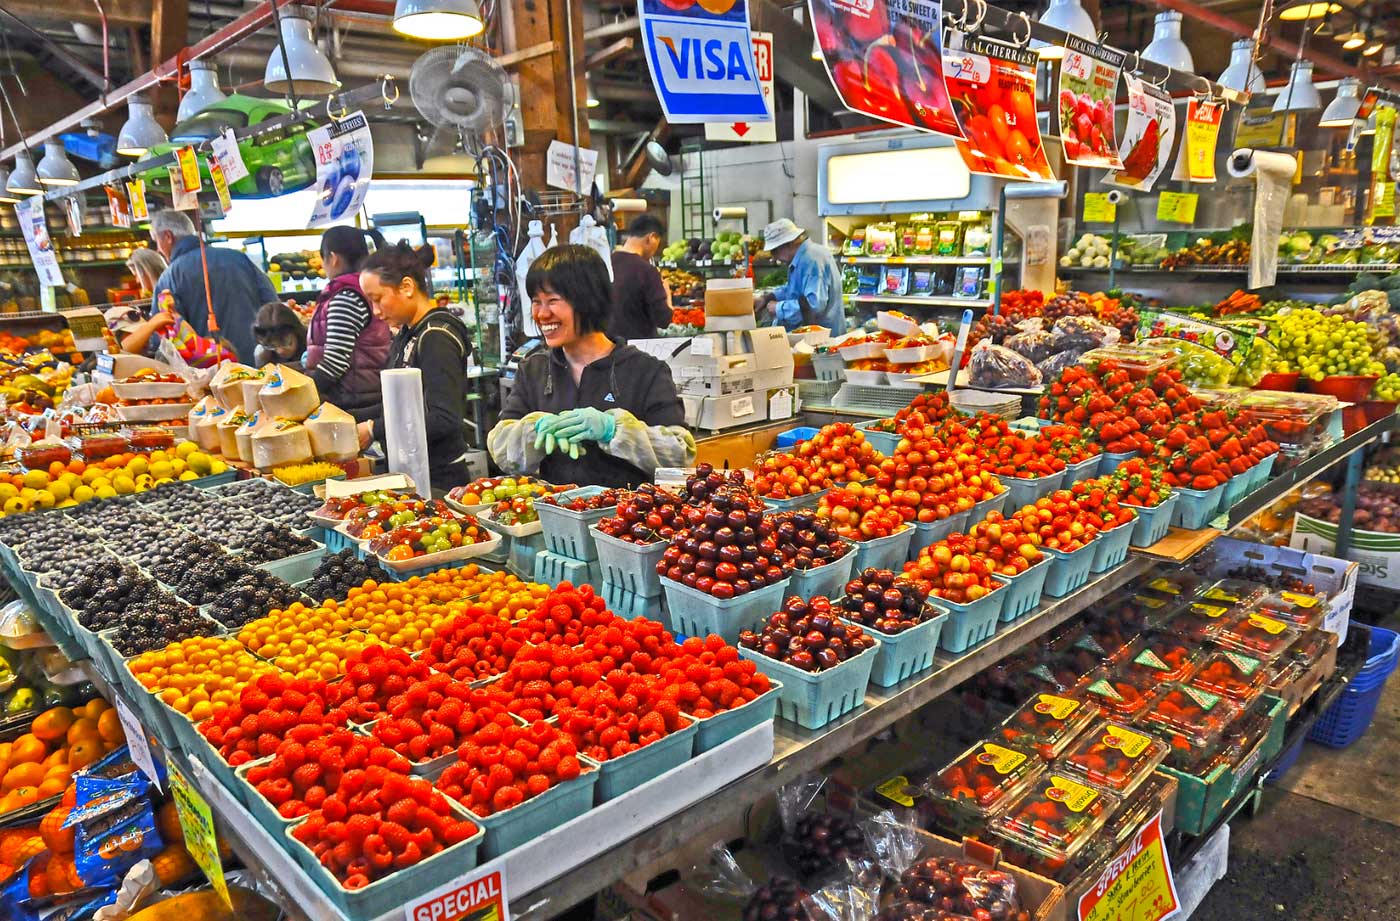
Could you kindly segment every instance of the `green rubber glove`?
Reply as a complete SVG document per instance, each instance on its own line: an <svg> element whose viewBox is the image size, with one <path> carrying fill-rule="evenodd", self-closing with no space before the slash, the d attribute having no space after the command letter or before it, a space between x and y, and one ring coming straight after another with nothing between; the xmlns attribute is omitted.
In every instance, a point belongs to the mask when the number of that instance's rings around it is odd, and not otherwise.
<svg viewBox="0 0 1400 921"><path fill-rule="evenodd" d="M557 452L568 455L577 460L584 452L582 446L575 444L568 437L562 437L555 431L563 425L565 420L562 414L544 414L534 425L536 435L534 446L546 455Z"/></svg>
<svg viewBox="0 0 1400 921"><path fill-rule="evenodd" d="M591 407L582 407L560 414L562 422L551 429L551 433L557 438L562 437L570 442L583 441L591 441L602 444L609 442L615 434L616 422L612 415Z"/></svg>

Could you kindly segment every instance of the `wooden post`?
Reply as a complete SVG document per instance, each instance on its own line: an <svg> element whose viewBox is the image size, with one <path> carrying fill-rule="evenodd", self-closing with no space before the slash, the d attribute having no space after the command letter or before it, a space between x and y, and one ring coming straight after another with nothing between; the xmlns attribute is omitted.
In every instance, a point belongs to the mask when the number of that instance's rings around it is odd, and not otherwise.
<svg viewBox="0 0 1400 921"><path fill-rule="evenodd" d="M168 61L188 45L188 18L189 4L183 0L157 0L153 5L151 23L151 62ZM165 83L157 87L152 93L156 118L168 130L175 124L179 98L179 89L172 83Z"/></svg>

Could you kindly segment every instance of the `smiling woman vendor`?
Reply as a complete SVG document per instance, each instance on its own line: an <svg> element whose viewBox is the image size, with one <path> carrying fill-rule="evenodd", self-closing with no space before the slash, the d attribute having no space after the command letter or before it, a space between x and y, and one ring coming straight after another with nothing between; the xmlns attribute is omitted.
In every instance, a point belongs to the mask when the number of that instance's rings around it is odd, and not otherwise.
<svg viewBox="0 0 1400 921"><path fill-rule="evenodd" d="M636 486L653 478L656 467L692 465L697 452L693 435L684 427L684 411L667 364L634 348L611 339L604 333L612 301L607 268L595 250L575 244L546 249L531 265L525 281L533 318L549 348L523 361L498 423L488 436L488 449L500 468L513 474L536 473L549 482L609 486Z"/></svg>

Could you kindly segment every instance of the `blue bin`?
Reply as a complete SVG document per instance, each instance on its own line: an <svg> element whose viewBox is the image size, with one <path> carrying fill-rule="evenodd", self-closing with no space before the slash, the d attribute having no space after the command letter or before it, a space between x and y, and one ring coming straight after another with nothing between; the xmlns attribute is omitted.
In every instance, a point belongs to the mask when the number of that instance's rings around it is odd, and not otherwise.
<svg viewBox="0 0 1400 921"><path fill-rule="evenodd" d="M996 593L1005 595L999 617L1001 623L1010 623L1028 614L1038 606L1041 600L1046 579L1049 572L1051 561L1048 557L1043 557L1041 561L1016 576L997 575L1008 584Z"/></svg>
<svg viewBox="0 0 1400 921"><path fill-rule="evenodd" d="M964 532L968 524L970 510L953 514L947 518L931 522L911 522L914 531L907 554L907 560L917 560L921 551L955 532Z"/></svg>
<svg viewBox="0 0 1400 921"><path fill-rule="evenodd" d="M603 580L635 594L650 597L658 597L661 593L660 577L656 570L656 565L669 545L669 541L661 540L648 544L638 544L629 542L600 531L596 527L592 529L592 537L598 553L598 565L602 572Z"/></svg>
<svg viewBox="0 0 1400 921"><path fill-rule="evenodd" d="M968 510L965 528L969 529L982 521L992 512L1005 513L1009 497L1009 490L1004 488L1001 492L996 495L975 504ZM1003 486L1005 488L1005 481L1001 481Z"/></svg>
<svg viewBox="0 0 1400 921"><path fill-rule="evenodd" d="M939 597L934 603L950 611L950 618L941 631L939 648L952 653L961 653L991 637L994 633L1005 599L1007 588L1005 584L1000 588L995 590L977 601L966 604L959 604ZM993 576L999 581L1005 581Z"/></svg>
<svg viewBox="0 0 1400 921"><path fill-rule="evenodd" d="M1107 531L1100 532L1093 542L1095 548L1091 571L1096 574L1105 572L1121 564L1126 558L1136 526L1136 516L1135 518Z"/></svg>
<svg viewBox="0 0 1400 921"><path fill-rule="evenodd" d="M1273 467L1279 455L1277 451L1263 459L1250 470L1251 477L1250 490L1252 491L1261 487L1268 481Z"/></svg>
<svg viewBox="0 0 1400 921"><path fill-rule="evenodd" d="M601 804L629 792L660 775L684 763L692 757L698 724L687 717L688 725L658 740L620 757L601 762L598 782L595 788L595 802Z"/></svg>
<svg viewBox="0 0 1400 921"><path fill-rule="evenodd" d="M743 647L739 649L741 657L754 661L759 670L783 684L777 699L779 716L809 729L817 729L862 705L873 667L879 653L879 640L875 648L868 650L831 668L816 672L807 672Z"/></svg>
<svg viewBox="0 0 1400 921"><path fill-rule="evenodd" d="M1250 468L1250 470L1233 476L1223 484L1221 498L1216 513L1227 513L1241 499L1253 490L1255 477L1253 472L1254 468Z"/></svg>
<svg viewBox="0 0 1400 921"><path fill-rule="evenodd" d="M660 599L636 594L604 580L599 593L603 598L609 610L626 619L645 617L655 620L659 620Z"/></svg>
<svg viewBox="0 0 1400 921"><path fill-rule="evenodd" d="M779 449L786 449L816 436L820 430L814 427L799 427L779 433L775 439L774 446Z"/></svg>
<svg viewBox="0 0 1400 921"><path fill-rule="evenodd" d="M763 723L772 721L776 714L778 699L783 686L779 681L770 678L770 690L739 707L718 713L709 717L697 719L698 728L695 740L695 751L697 755L710 750Z"/></svg>
<svg viewBox="0 0 1400 921"><path fill-rule="evenodd" d="M1027 478L1006 477L1001 480L1008 488L1006 506L1015 511L1060 488L1064 478L1064 471L1039 477Z"/></svg>
<svg viewBox="0 0 1400 921"><path fill-rule="evenodd" d="M1371 626L1368 659L1331 707L1318 719L1308 734L1308 740L1334 749L1348 746L1364 735L1371 723L1388 678L1395 668L1400 651L1400 634L1383 628Z"/></svg>
<svg viewBox="0 0 1400 921"><path fill-rule="evenodd" d="M1101 475L1102 460L1103 454L1098 454L1078 463L1066 465L1062 487L1067 488L1073 484Z"/></svg>
<svg viewBox="0 0 1400 921"><path fill-rule="evenodd" d="M275 840L281 838L289 827L297 823L300 819L287 819L281 816L277 809L247 778L248 771L256 766L269 764L273 757L267 756L244 764L235 769L235 796L245 807L262 828Z"/></svg>
<svg viewBox="0 0 1400 921"><path fill-rule="evenodd" d="M776 512L780 512L801 509L812 509L818 506L821 498L830 491L824 489L801 497L785 499L764 498L763 502L770 509Z"/></svg>
<svg viewBox="0 0 1400 921"><path fill-rule="evenodd" d="M1129 459L1138 456L1138 452L1133 451L1129 452L1105 452L1100 455L1100 462L1097 475L1102 476L1115 472L1120 465Z"/></svg>
<svg viewBox="0 0 1400 921"><path fill-rule="evenodd" d="M349 536L337 530L323 528L324 544L328 553L335 553L350 548L358 547L358 542Z"/></svg>
<svg viewBox="0 0 1400 921"><path fill-rule="evenodd" d="M1190 530L1203 528L1216 513L1225 488L1223 484L1208 490L1198 490L1181 487L1176 487L1172 490L1179 498L1171 516L1171 525Z"/></svg>
<svg viewBox="0 0 1400 921"><path fill-rule="evenodd" d="M807 599L818 596L833 598L843 596L845 584L850 581L855 571L856 553L852 550L839 559L818 567L803 571L793 570L789 580L789 593Z"/></svg>
<svg viewBox="0 0 1400 921"><path fill-rule="evenodd" d="M1283 751L1276 760L1274 765L1265 779L1265 784L1275 784L1279 782L1301 757L1306 736L1298 738L1294 743Z"/></svg>
<svg viewBox="0 0 1400 921"><path fill-rule="evenodd" d="M1138 517L1130 541L1132 547L1145 548L1150 547L1158 542L1165 536L1170 525L1173 513L1180 499L1175 491L1155 507L1132 506Z"/></svg>
<svg viewBox="0 0 1400 921"><path fill-rule="evenodd" d="M557 554L546 550L538 553L535 562L534 581L553 586L565 581L577 585L590 584L598 591L603 583L598 560L584 561Z"/></svg>
<svg viewBox="0 0 1400 921"><path fill-rule="evenodd" d="M900 434L873 430L871 426L886 420L873 420L859 424L855 427L863 433L866 440L878 451L882 454L889 456L894 454L901 439Z"/></svg>
<svg viewBox="0 0 1400 921"><path fill-rule="evenodd" d="M915 527L906 524L901 529L886 537L857 541L854 568L858 572L868 568L889 569L899 573L908 559L909 545L915 534Z"/></svg>
<svg viewBox="0 0 1400 921"><path fill-rule="evenodd" d="M710 634L720 635L730 644L736 643L740 633L746 630L754 630L779 608L787 594L789 583L788 578L732 599L721 599L663 577L661 581L673 632L702 638Z"/></svg>
<svg viewBox="0 0 1400 921"><path fill-rule="evenodd" d="M1044 594L1054 597L1062 597L1084 585L1088 580L1096 549L1097 538L1077 550L1070 553L1051 548L1042 548L1042 551L1051 557L1049 570L1045 579Z"/></svg>
<svg viewBox="0 0 1400 921"><path fill-rule="evenodd" d="M871 671L870 681L880 687L890 687L931 667L943 625L950 618L948 613L931 604L932 617L910 629L897 634L889 634L863 625L858 622L842 618L846 622L860 627L880 641L877 658Z"/></svg>
<svg viewBox="0 0 1400 921"><path fill-rule="evenodd" d="M562 783L503 812L480 818L477 823L484 828L485 835L482 845L482 858L491 859L509 851L587 812L594 805L595 787L601 777L597 763L583 756L578 757L585 772L575 779Z"/></svg>
<svg viewBox="0 0 1400 921"><path fill-rule="evenodd" d="M557 555L591 563L597 559L597 551L591 531L599 520L614 513L616 506L584 511L573 511L545 502L535 502L535 509L541 522L547 550ZM565 501L573 498L594 496L604 492L606 488L599 486L586 486L556 494L556 498Z"/></svg>

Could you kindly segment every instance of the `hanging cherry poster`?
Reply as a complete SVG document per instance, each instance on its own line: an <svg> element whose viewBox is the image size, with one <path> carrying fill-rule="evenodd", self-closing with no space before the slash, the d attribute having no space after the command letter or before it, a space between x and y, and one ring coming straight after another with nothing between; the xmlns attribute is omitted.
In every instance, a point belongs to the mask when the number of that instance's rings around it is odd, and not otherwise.
<svg viewBox="0 0 1400 921"><path fill-rule="evenodd" d="M1116 91L1124 55L1104 47L1093 45L1076 36L1068 36L1060 70L1058 100L1059 130L1066 162L1085 167L1115 169L1121 166L1115 137L1114 114Z"/></svg>
<svg viewBox="0 0 1400 921"><path fill-rule="evenodd" d="M1023 180L1049 180L1054 178L1044 151L1036 118L1036 52L1003 42L949 30L945 43L944 75L965 140L956 145L971 172Z"/></svg>
<svg viewBox="0 0 1400 921"><path fill-rule="evenodd" d="M1173 101L1165 91L1130 74L1123 74L1128 91L1129 114L1121 149L1122 168L1107 174L1104 183L1144 191L1150 190L1163 170L1174 148L1176 117Z"/></svg>
<svg viewBox="0 0 1400 921"><path fill-rule="evenodd" d="M940 42L941 0L809 0L810 14L827 72L844 106L854 111L896 124L962 137L944 82Z"/></svg>

